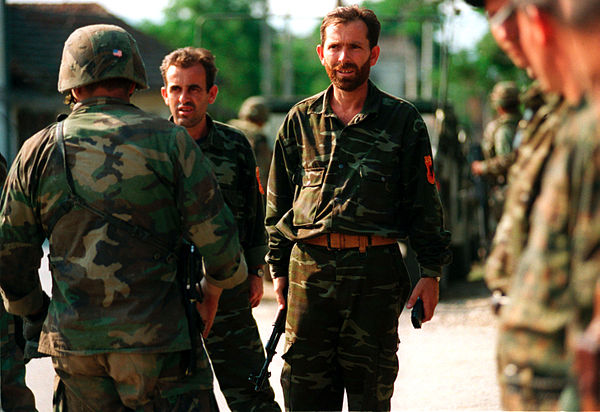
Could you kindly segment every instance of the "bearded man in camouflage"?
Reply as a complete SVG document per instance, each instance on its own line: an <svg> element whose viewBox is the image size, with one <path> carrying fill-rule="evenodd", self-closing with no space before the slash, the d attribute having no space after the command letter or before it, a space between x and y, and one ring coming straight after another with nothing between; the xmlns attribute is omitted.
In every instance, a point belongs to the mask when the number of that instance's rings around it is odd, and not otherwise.
<svg viewBox="0 0 600 412"><path fill-rule="evenodd" d="M437 190L429 140L425 124L415 108L410 103L382 92L369 79L370 67L376 64L380 50L377 45L380 25L373 11L355 6L336 8L324 18L317 53L332 82L328 89L297 104L288 114L277 136L269 180L266 219L270 250L268 258L280 307L285 307L285 291L289 284L284 366L281 378L286 406L290 410L341 410L345 390L350 410L388 410L398 369L398 318L409 295L411 284L397 242L409 238L421 267L421 278L412 292L407 307L412 307L420 296L424 303L424 321L430 320L438 303L440 269L452 258L448 249L450 234L443 229L442 210Z"/></svg>
<svg viewBox="0 0 600 412"><path fill-rule="evenodd" d="M246 268L240 249L235 222L221 195L207 160L183 128L142 111L128 102L135 88L146 88L146 73L134 39L122 28L110 25L91 25L75 30L65 42L57 89L75 103L69 116L26 140L9 173L3 195L0 222L0 286L6 309L35 323L43 321L38 351L51 355L60 382L55 389L55 401L70 410L209 410L216 407L212 393L212 373L207 362L193 374L185 374L191 347L182 294L176 276L176 253L183 238L196 246L204 257L207 274L201 286L206 299L197 307L209 332L222 288L233 287L244 280ZM44 239L49 239L53 291L51 301L42 293L38 272Z"/></svg>
<svg viewBox="0 0 600 412"><path fill-rule="evenodd" d="M214 56L207 49L187 47L172 52L164 58L160 68L165 84L161 90L164 100L172 114L171 120L180 126L184 126L209 160L227 204L234 214L249 274L245 282L232 289L223 292L213 327L205 342L219 385L232 411L281 411L274 399L274 392L268 384L263 391L257 392L248 378L250 374L260 369L265 359L263 347L256 322L252 315L252 308L258 305L263 295L263 274L264 257L267 251L263 201L259 188L256 162L249 141L240 130L213 120L207 112L207 107L216 100L218 88L215 82L217 70Z"/></svg>

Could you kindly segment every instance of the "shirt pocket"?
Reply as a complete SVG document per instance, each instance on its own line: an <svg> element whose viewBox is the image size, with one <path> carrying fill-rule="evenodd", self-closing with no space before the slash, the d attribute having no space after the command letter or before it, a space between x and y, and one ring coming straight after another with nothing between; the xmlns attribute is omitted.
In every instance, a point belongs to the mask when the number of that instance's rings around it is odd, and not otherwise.
<svg viewBox="0 0 600 412"><path fill-rule="evenodd" d="M388 165L369 163L371 164L362 164L359 169L360 173L359 204L361 211L361 215L368 217L370 222L389 222L394 216L394 212L398 198L398 171Z"/></svg>
<svg viewBox="0 0 600 412"><path fill-rule="evenodd" d="M299 191L294 202L294 217L293 222L295 226L306 226L314 223L317 211L321 202L322 196L322 189L325 173L325 167L307 169L303 170L301 178L301 184L299 187Z"/></svg>

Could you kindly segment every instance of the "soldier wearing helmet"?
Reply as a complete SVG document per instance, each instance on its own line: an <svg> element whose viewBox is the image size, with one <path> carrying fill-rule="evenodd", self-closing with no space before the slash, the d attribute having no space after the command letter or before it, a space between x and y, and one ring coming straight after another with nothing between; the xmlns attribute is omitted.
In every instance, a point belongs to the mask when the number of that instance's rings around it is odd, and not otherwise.
<svg viewBox="0 0 600 412"><path fill-rule="evenodd" d="M69 115L28 138L16 157L5 186L0 215L0 286L6 311L23 316L31 325L40 327L38 351L51 356L59 380L54 401L71 410L211 410L215 404L212 389L212 373L205 354L188 370L192 340L176 271L176 253L184 240L194 245L204 257L206 275L200 286L206 298L197 307L209 332L222 288L232 288L243 281L246 271L232 214L224 202L207 160L183 127L144 112L128 102L135 89L147 87L145 70L134 39L122 28L110 25L90 25L75 30L65 43L57 88L71 96L74 104ZM46 238L49 242L53 298L43 294L37 272Z"/></svg>
<svg viewBox="0 0 600 412"><path fill-rule="evenodd" d="M491 104L496 112L496 118L487 125L484 132L481 144L484 160L473 162L471 166L473 174L486 176L489 184L488 198L489 218L487 223L490 234L494 232L502 213L505 194L507 168L493 167L498 163L498 159L507 159L513 150L513 144L518 124L522 116L520 110L519 91L515 83L511 81L504 81L496 84L490 96ZM514 156L509 157L514 160Z"/></svg>
<svg viewBox="0 0 600 412"><path fill-rule="evenodd" d="M246 99L241 106L238 113L238 118L230 120L229 124L243 131L252 146L256 159L263 193L267 186L267 182L272 156L272 149L268 138L264 133L263 126L267 123L270 113L269 109L264 98L257 96L253 96Z"/></svg>

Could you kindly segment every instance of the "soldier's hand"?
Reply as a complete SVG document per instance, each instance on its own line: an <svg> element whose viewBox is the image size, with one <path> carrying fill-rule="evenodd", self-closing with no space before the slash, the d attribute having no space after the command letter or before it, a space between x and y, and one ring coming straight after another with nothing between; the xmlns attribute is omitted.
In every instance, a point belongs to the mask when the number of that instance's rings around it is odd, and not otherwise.
<svg viewBox="0 0 600 412"><path fill-rule="evenodd" d="M483 169L482 162L480 161L473 161L471 164L471 171L473 175L478 176L482 174L483 173Z"/></svg>
<svg viewBox="0 0 600 412"><path fill-rule="evenodd" d="M248 276L249 280L249 284L250 304L252 308L257 307L262 299L264 292L263 282L263 278L250 274Z"/></svg>
<svg viewBox="0 0 600 412"><path fill-rule="evenodd" d="M281 310L286 307L286 296L283 294L287 292L288 281L288 277L277 277L273 279L273 285L278 305L278 309Z"/></svg>
<svg viewBox="0 0 600 412"><path fill-rule="evenodd" d="M201 282L201 286L203 294L203 298L202 302L196 302L196 307L202 319L204 326L203 337L206 338L209 333L215 318L218 307L219 298L222 292L222 288L211 284L204 277Z"/></svg>
<svg viewBox="0 0 600 412"><path fill-rule="evenodd" d="M412 308L416 302L417 298L421 296L424 306L424 317L422 321L423 323L432 319L439 297L439 283L437 279L438 278L422 277L418 282L414 289L408 301L407 306L408 309Z"/></svg>

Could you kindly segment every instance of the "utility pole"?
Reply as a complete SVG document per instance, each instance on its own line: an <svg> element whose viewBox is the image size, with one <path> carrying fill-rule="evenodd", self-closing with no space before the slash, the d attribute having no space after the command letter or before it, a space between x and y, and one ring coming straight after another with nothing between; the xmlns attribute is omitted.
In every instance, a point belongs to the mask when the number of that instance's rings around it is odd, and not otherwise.
<svg viewBox="0 0 600 412"><path fill-rule="evenodd" d="M294 78L293 55L293 37L290 28L291 15L286 15L285 19L284 34L283 32L285 45L288 52L284 54L282 64L282 94L286 97L292 97L294 89Z"/></svg>
<svg viewBox="0 0 600 412"><path fill-rule="evenodd" d="M433 97L433 84L432 80L433 66L433 42L434 40L433 35L434 31L432 22L426 19L422 24L421 31L422 29L421 60L421 98L429 100Z"/></svg>
<svg viewBox="0 0 600 412"><path fill-rule="evenodd" d="M265 96L273 96L273 80L272 57L272 33L268 23L269 9L268 0L263 0L263 17L261 21L261 38L260 57L261 65L260 63L261 70L260 93Z"/></svg>

